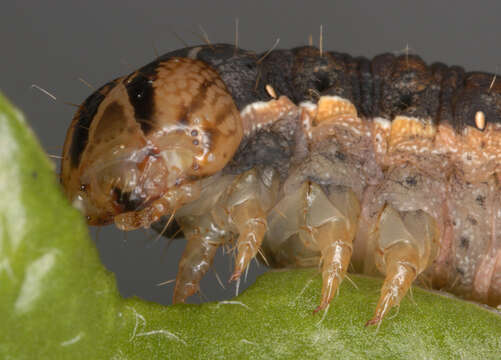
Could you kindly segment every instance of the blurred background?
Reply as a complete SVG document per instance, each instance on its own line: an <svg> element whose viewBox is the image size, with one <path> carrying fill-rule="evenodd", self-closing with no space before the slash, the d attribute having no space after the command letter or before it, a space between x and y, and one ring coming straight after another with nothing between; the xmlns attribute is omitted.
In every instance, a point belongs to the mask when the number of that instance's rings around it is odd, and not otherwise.
<svg viewBox="0 0 501 360"><path fill-rule="evenodd" d="M75 108L64 103L80 104L92 91L111 79L130 72L154 59L157 55L179 48L203 43L202 31L206 32L211 42L234 43L236 18L239 24L238 33L240 47L260 51L268 50L280 38L279 49L307 44L310 33L318 45L319 29L322 23L324 49L371 57L382 52L404 53L406 48L429 62L439 61L463 66L468 70L498 72L501 65L500 26L501 2L443 1L344 1L182 1L37 1L4 1L0 7L0 90L24 111L30 124L48 154L59 156ZM175 278L179 259L184 246L184 240L175 240L168 247L166 238L158 238L154 231L140 230L124 234L111 226L90 231L106 267L115 273L120 291L124 297L136 295L142 298L165 304L171 303L173 284L157 285ZM233 265L230 256L218 253L214 267L225 288L218 283L214 271L209 272L201 284L202 296L193 296L189 302L209 301L231 298L235 292L235 285L227 283ZM240 285L241 290L252 284L257 276L267 269L253 261L246 282ZM56 95L56 101L32 87L33 83ZM53 158L58 169L59 159Z"/></svg>

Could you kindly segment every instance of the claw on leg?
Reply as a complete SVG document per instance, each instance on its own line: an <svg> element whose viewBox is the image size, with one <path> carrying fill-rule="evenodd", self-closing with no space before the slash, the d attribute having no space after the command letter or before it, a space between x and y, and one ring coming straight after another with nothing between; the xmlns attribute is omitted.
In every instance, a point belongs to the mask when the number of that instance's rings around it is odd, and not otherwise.
<svg viewBox="0 0 501 360"><path fill-rule="evenodd" d="M321 248L322 260L322 292L320 305L314 311L315 313L326 308L334 296L346 274L352 253L352 239L346 231L344 224L340 222L330 222L318 228L316 237Z"/></svg>
<svg viewBox="0 0 501 360"><path fill-rule="evenodd" d="M405 295L418 275L432 262L436 254L436 247L438 232L435 219L422 210L415 211L399 212L387 205L380 217L377 232L379 250L376 255L376 263L380 271L385 274L385 279L373 318L367 322L366 326L379 324L392 307L397 306Z"/></svg>
<svg viewBox="0 0 501 360"><path fill-rule="evenodd" d="M240 175L233 183L225 201L229 221L233 228L239 234L236 243L236 258L234 271L229 281L234 281L240 279L241 274L246 270L251 260L255 257L259 250L267 229L267 211L274 203L279 184L277 175L274 171L260 170L254 168Z"/></svg>
<svg viewBox="0 0 501 360"><path fill-rule="evenodd" d="M392 307L398 305L403 297L407 292L417 276L416 260L417 256L417 250L411 245L403 243L399 243L388 249L385 255L386 269L386 277L381 292L380 298L377 304L373 318L366 323L366 326L379 324Z"/></svg>
<svg viewBox="0 0 501 360"><path fill-rule="evenodd" d="M307 223L312 229L311 234L321 253L322 265L322 292L320 305L313 312L317 312L327 307L337 291L347 272L352 253L352 244L360 211L358 200L352 191L344 187L332 187L327 195L317 184L311 184L308 191L307 200L310 205L307 217Z"/></svg>
<svg viewBox="0 0 501 360"><path fill-rule="evenodd" d="M185 231L185 235L189 239L179 264L176 280L176 284L174 290L173 303L183 303L190 296L196 293L199 289L199 284L201 279L209 269L216 253L219 243L211 240L210 236L203 236L198 233L201 231Z"/></svg>
<svg viewBox="0 0 501 360"><path fill-rule="evenodd" d="M233 207L231 214L233 221L239 232L239 236L237 240L236 247L237 254L234 271L229 281L234 281L239 279L243 271L248 267L249 263L256 255L260 247L267 228L266 218L266 214L261 208L258 201L253 198Z"/></svg>

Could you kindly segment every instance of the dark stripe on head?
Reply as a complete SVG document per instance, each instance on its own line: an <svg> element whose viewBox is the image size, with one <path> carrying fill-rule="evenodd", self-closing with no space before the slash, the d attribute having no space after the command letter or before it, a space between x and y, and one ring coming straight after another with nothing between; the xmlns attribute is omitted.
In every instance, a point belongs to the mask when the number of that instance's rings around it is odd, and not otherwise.
<svg viewBox="0 0 501 360"><path fill-rule="evenodd" d="M77 118L69 151L71 160L71 166L74 168L78 166L80 162L81 156L88 142L89 129L100 104L111 89L115 87L117 81L116 79L104 85L88 97L80 107L77 114Z"/></svg>
<svg viewBox="0 0 501 360"><path fill-rule="evenodd" d="M199 88L198 87L198 91L196 95L192 100L189 106L189 112L192 113L196 112L196 111L204 106L207 95L207 90L209 87L213 85L214 82L213 78L212 80L203 82Z"/></svg>
<svg viewBox="0 0 501 360"><path fill-rule="evenodd" d="M135 117L136 121L140 124L142 130L146 135L152 128L152 116L154 112L154 98L153 79L144 74L140 71L132 79L125 84L128 93L129 99L134 109Z"/></svg>
<svg viewBox="0 0 501 360"><path fill-rule="evenodd" d="M215 124L219 125L220 124L223 122L231 111L234 104L228 103L226 104L218 110L214 117Z"/></svg>
<svg viewBox="0 0 501 360"><path fill-rule="evenodd" d="M179 110L176 121L184 126L188 126L189 125L188 116L189 116L188 109L186 106L179 106Z"/></svg>
<svg viewBox="0 0 501 360"><path fill-rule="evenodd" d="M188 106L180 106L179 114L177 120L179 123L187 126L190 125L189 116L204 106L205 101L207 96L207 89L212 85L213 81L204 81L198 89L197 94L192 99Z"/></svg>

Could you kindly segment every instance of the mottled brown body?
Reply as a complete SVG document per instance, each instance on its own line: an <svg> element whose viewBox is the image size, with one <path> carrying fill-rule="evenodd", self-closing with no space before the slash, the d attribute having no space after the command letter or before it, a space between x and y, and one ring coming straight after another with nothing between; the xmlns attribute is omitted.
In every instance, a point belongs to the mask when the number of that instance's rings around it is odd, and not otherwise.
<svg viewBox="0 0 501 360"><path fill-rule="evenodd" d="M501 211L499 176L501 153L501 83L493 74L467 73L461 68L435 64L428 66L418 56L385 54L369 60L309 47L272 51L264 57L226 44L181 49L163 56L134 73L105 85L83 103L71 126L65 146L61 178L69 198L87 215L91 225L114 222L124 230L150 226L162 216L173 215L188 241L176 281L174 302L181 302L198 290L198 283L209 267L218 246L232 244L237 253L233 280L238 280L258 251L271 266L286 267L321 266L323 285L319 310L328 306L351 263L355 271L386 276L375 314L368 324L378 324L392 306L398 305L414 280L492 305L501 304Z"/></svg>

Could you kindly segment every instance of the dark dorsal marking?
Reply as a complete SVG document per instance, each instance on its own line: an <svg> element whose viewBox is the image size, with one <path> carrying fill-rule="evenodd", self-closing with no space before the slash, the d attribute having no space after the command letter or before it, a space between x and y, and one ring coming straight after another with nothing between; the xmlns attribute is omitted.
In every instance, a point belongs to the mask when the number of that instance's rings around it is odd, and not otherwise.
<svg viewBox="0 0 501 360"><path fill-rule="evenodd" d="M73 134L69 151L70 153L71 165L73 168L78 167L81 159L81 156L88 142L89 133L89 129L96 114L99 106L109 91L115 87L117 81L116 79L104 85L88 97L80 107L76 117Z"/></svg>
<svg viewBox="0 0 501 360"><path fill-rule="evenodd" d="M370 118L381 117L391 119L398 115L432 119L436 125L441 122L450 123L457 131L468 125L477 128L474 115L479 111L485 113L485 123L501 123L501 81L497 80L493 74L481 73L466 73L461 67L455 66L450 67L440 63L428 65L418 56L411 54L397 56L386 53L370 59L333 52L323 52L321 57L319 50L311 46L304 46L286 50L274 50L268 53L258 54L226 44L213 44L185 48L167 53L138 71L150 77L159 64L175 56L182 57L191 56L206 63L217 71L233 98L239 110L256 101L269 101L269 95L264 89L267 84L273 87L278 95L284 95L297 104L305 100L316 102L319 95L335 95L350 100L356 107L360 115Z"/></svg>
<svg viewBox="0 0 501 360"><path fill-rule="evenodd" d="M216 70L232 96L239 110L256 101L269 101L269 96L263 88L268 83L276 90L278 95L286 95L296 103L306 100L317 100L318 94L340 96L353 102L360 114L369 118L380 116L390 119L397 115L402 115L433 119L435 123L443 122L451 124L458 131L466 126L477 128L474 117L479 111L484 114L486 123L501 123L501 83L493 74L481 73L465 73L463 68L436 63L428 66L418 56L412 55L395 56L391 54L383 54L371 59L353 58L345 54L325 52L320 57L319 50L309 46L286 50L274 50L265 56L241 49L235 49L233 45L221 44L181 49L164 55L130 75L124 83L138 123L146 135L154 125L154 91L153 84L157 77L157 69L162 63L176 56L186 57L196 48L196 59L203 61ZM88 141L88 130L100 104L108 91L116 85L116 80L107 84L87 98L77 114L70 150L71 165L76 168ZM193 111L202 105L206 93L201 89L188 110Z"/></svg>

